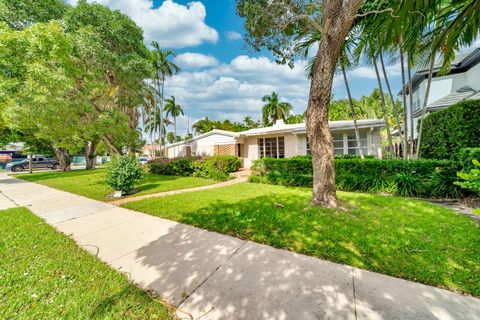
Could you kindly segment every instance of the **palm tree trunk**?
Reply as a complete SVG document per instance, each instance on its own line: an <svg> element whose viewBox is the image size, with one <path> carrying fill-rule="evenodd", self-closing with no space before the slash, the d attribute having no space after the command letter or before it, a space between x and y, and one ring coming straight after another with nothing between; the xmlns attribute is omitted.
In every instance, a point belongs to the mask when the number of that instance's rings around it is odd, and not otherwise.
<svg viewBox="0 0 480 320"><path fill-rule="evenodd" d="M163 117L164 99L164 91L165 77L162 73L161 97L160 110L160 154L161 156L165 156L165 149L162 154L163 138L163 133L164 121Z"/></svg>
<svg viewBox="0 0 480 320"><path fill-rule="evenodd" d="M403 110L404 116L404 134L403 139L404 137L403 158L407 159L407 148L408 143L407 139L408 135L407 128L407 109L406 94L406 90L405 71L404 58L402 46L402 42L400 45L400 57L401 67L402 89Z"/></svg>
<svg viewBox="0 0 480 320"><path fill-rule="evenodd" d="M390 150L393 151L393 144L392 139L389 122L388 120L388 116L384 94L380 76L376 60L373 58L372 60L374 67L377 79L378 86L380 93L382 106L384 114L385 124L386 129L387 133L387 137Z"/></svg>
<svg viewBox="0 0 480 320"><path fill-rule="evenodd" d="M343 64L341 64L341 68L344 80L350 106L353 120L357 146L358 147L361 159L364 159L364 156L362 148L360 135L357 123L355 108L351 94L349 85L348 80L345 69Z"/></svg>
<svg viewBox="0 0 480 320"><path fill-rule="evenodd" d="M163 125L163 83L161 86L160 81L160 71L157 71L157 77L156 81L157 87L157 91L158 103L157 103L159 110L160 123L160 127L158 135L159 137L159 142L158 142L160 153L159 155L161 158L162 154L161 156L162 131L161 129Z"/></svg>
<svg viewBox="0 0 480 320"><path fill-rule="evenodd" d="M398 112L396 108L395 102L393 96L393 95L386 71L386 70L383 58L383 54L381 51L380 56L380 58L381 66L385 81L389 95L392 108L396 122L400 137L401 137L404 152L404 159L406 156L406 151L407 143L405 138L404 140L404 132L402 135L402 131L401 124Z"/></svg>
<svg viewBox="0 0 480 320"><path fill-rule="evenodd" d="M409 119L410 135L410 158L414 158L414 130L415 132L413 121L413 94L412 96L413 90L412 80L411 69L410 55L407 51L407 70L409 86L408 88L409 92L409 111L410 115Z"/></svg>
<svg viewBox="0 0 480 320"><path fill-rule="evenodd" d="M176 123L176 116L172 117L174 118L174 143L176 144L177 140L177 136ZM176 157L176 150L177 146L175 145L174 150L174 157Z"/></svg>
<svg viewBox="0 0 480 320"><path fill-rule="evenodd" d="M430 64L426 91L423 105L422 114L419 127L417 146L415 158L418 159L419 157L419 153L421 145L421 141L423 126L424 119L425 117L428 104L428 100L430 91L431 84L433 76L433 72L435 61L435 54L433 54Z"/></svg>
<svg viewBox="0 0 480 320"><path fill-rule="evenodd" d="M151 149L152 147L151 154L152 158L155 159L156 157L155 147L154 142L153 134L153 130L151 130L150 133Z"/></svg>

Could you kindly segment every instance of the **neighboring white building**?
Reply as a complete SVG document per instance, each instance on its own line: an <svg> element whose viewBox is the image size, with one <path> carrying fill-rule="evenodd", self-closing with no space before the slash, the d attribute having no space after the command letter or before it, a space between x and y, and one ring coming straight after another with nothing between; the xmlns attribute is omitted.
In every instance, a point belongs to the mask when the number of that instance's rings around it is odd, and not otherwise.
<svg viewBox="0 0 480 320"><path fill-rule="evenodd" d="M207 133L196 136L191 139L174 144L167 145L167 157L172 158L194 155L198 156L209 155L238 155L242 160L242 167L249 168L253 161L263 157L288 158L299 155L308 155L310 151L307 141L305 123L295 124L285 124L280 120L274 125L270 127L260 128L239 132L234 132L219 130L213 130ZM353 121L330 121L329 125L334 141L334 151L335 155L346 154L359 154L354 131ZM385 123L381 120L357 120L363 152L370 155L381 157L381 132Z"/></svg>
<svg viewBox="0 0 480 320"><path fill-rule="evenodd" d="M480 47L467 54L460 54L456 56L451 66L451 70L448 74L441 76L437 73L440 71L440 65L435 66L429 95L427 103L427 114L447 107L463 100L480 99ZM412 78L413 115L410 113L408 85L406 91L407 105L408 103L407 113L408 119L413 116L413 125L416 134L417 124L422 115L429 70L428 69L418 70ZM410 119L407 124L407 127L410 132Z"/></svg>

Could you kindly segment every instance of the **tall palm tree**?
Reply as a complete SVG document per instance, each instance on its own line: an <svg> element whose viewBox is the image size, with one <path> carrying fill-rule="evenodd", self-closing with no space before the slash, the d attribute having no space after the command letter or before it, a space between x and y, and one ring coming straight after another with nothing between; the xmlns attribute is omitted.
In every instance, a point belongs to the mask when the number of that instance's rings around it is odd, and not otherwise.
<svg viewBox="0 0 480 320"><path fill-rule="evenodd" d="M177 141L177 119L180 115L184 115L184 112L182 108L179 104L177 104L174 96L170 96L172 97L170 99L166 99L166 103L165 108L166 116L172 116L173 118L174 130L174 141L172 142L176 143ZM175 154L176 152L174 147L174 149L174 156L176 156Z"/></svg>
<svg viewBox="0 0 480 320"><path fill-rule="evenodd" d="M192 125L192 129L194 130L196 134L201 134L206 133L214 129L215 127L213 122L207 117L206 117L197 121Z"/></svg>
<svg viewBox="0 0 480 320"><path fill-rule="evenodd" d="M266 126L270 121L274 123L280 119L286 120L285 119L290 113L292 109L292 105L287 102L280 102L278 94L273 91L271 95L266 95L261 99L265 104L262 109L263 117L263 122Z"/></svg>
<svg viewBox="0 0 480 320"><path fill-rule="evenodd" d="M157 86L159 105L160 127L163 127L163 117L164 95L164 90L166 78L168 78L180 72L180 68L173 62L170 59L175 56L175 53L171 50L162 49L158 43L159 42L153 41L152 44L153 49L152 54L152 60L155 71L155 81ZM159 140L161 144L164 139L163 138L163 132L164 131L160 130L159 135Z"/></svg>

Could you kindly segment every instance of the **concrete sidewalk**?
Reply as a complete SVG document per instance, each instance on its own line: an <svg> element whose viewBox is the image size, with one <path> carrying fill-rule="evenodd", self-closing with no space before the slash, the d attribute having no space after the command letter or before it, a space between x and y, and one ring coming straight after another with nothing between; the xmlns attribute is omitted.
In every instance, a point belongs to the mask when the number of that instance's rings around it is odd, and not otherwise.
<svg viewBox="0 0 480 320"><path fill-rule="evenodd" d="M128 274L131 279L145 289L154 290L172 304L189 313L196 319L443 319L480 319L480 300L452 292L306 256L230 237L140 213L32 183L8 177L0 173L0 208L25 206L59 230L72 236L78 244L113 267Z"/></svg>

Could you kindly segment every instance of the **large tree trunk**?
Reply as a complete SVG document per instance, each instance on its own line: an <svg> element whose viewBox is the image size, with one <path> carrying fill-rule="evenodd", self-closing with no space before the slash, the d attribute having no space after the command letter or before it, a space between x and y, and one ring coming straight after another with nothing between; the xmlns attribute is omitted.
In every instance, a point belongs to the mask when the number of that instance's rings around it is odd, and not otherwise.
<svg viewBox="0 0 480 320"><path fill-rule="evenodd" d="M29 173L33 173L33 155L31 152L29 155Z"/></svg>
<svg viewBox="0 0 480 320"><path fill-rule="evenodd" d="M305 118L308 138L311 144L313 168L313 184L312 205L318 205L330 208L336 208L338 204L336 195L333 141L329 128L329 108L334 75L339 57L347 35L353 24L354 18L363 0L354 0L347 2L339 0L322 1L322 24L321 28L322 38L316 56L316 60L312 71L311 84L307 109L305 113Z"/></svg>
<svg viewBox="0 0 480 320"><path fill-rule="evenodd" d="M380 92L380 97L383 110L384 114L385 126L387 133L387 137L389 146L391 151L393 151L393 145L390 127L386 105L385 97L379 72L376 60L374 57L372 60L377 78L378 88Z"/></svg>
<svg viewBox="0 0 480 320"><path fill-rule="evenodd" d="M84 147L84 153L86 164L86 169L94 169L96 164L96 155L97 157L96 150L96 143L93 141L86 141Z"/></svg>
<svg viewBox="0 0 480 320"><path fill-rule="evenodd" d="M351 109L352 117L354 125L354 129L356 138L357 145L361 159L364 159L364 156L362 148L360 135L357 123L355 108L351 94L347 76L345 69L343 65L341 65L341 68L344 80L348 98Z"/></svg>
<svg viewBox="0 0 480 320"><path fill-rule="evenodd" d="M395 102L388 77L385 66L382 53L380 53L380 58L381 66L388 92L394 115L401 139L402 140L403 150L408 150L407 149L407 143L405 138L404 140L404 134L402 134L402 131L401 124L398 112L396 108ZM404 151L404 155L406 155L405 151Z"/></svg>
<svg viewBox="0 0 480 320"><path fill-rule="evenodd" d="M61 172L62 171L70 171L71 169L72 158L67 150L63 148L54 148L54 150L56 157L59 162Z"/></svg>
<svg viewBox="0 0 480 320"><path fill-rule="evenodd" d="M335 208L338 204L336 194L334 162L333 145L333 140L329 128L329 108L334 74L339 53L335 54L335 51L326 42L322 42L317 53L317 59L312 76L308 105L305 115L308 138L311 144L312 159L313 165L313 184L312 205L317 205L330 208Z"/></svg>

